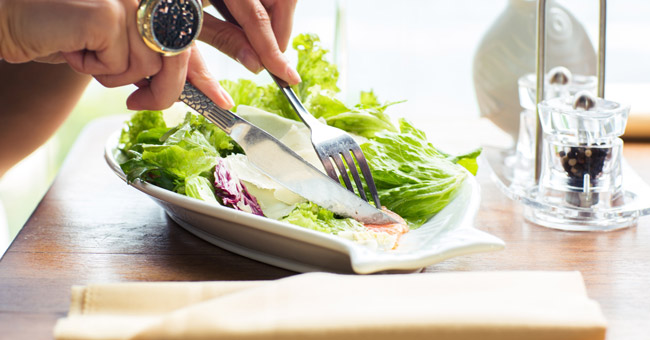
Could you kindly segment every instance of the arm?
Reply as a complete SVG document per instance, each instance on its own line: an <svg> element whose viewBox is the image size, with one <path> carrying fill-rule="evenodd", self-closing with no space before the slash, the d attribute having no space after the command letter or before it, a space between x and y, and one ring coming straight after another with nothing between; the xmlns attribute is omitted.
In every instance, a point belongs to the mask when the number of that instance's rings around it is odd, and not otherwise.
<svg viewBox="0 0 650 340"><path fill-rule="evenodd" d="M198 57L192 58L189 50L174 56L163 56L149 48L144 42L139 32L136 13L139 9L139 0L96 0L90 1L68 0L0 0L0 57L11 63L22 63L32 61L52 63L66 63L77 72L94 76L97 81L108 88L136 84L139 88L127 100L127 108L134 110L148 109L153 110L167 108L178 100L188 73L199 74L204 82L195 85L219 105L226 108L231 107L232 100L208 72Z"/></svg>
<svg viewBox="0 0 650 340"><path fill-rule="evenodd" d="M0 125L2 129L0 136L0 177L16 163L31 153L48 140L70 113L80 98L91 78L73 71L67 64L47 64L32 62L20 64L10 64L4 61L0 61L0 91Z"/></svg>

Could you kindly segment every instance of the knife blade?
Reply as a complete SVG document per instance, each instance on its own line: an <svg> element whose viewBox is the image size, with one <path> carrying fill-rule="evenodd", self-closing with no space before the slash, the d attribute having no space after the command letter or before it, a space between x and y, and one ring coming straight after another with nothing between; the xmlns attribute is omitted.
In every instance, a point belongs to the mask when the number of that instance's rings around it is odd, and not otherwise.
<svg viewBox="0 0 650 340"><path fill-rule="evenodd" d="M358 196L351 192L309 163L284 144L265 131L228 110L222 109L191 84L187 82L181 95L180 100L223 130L242 147L251 163L264 173L291 191L320 206L342 216L349 217L367 224L379 224L398 223L394 219L382 211L372 206Z"/></svg>

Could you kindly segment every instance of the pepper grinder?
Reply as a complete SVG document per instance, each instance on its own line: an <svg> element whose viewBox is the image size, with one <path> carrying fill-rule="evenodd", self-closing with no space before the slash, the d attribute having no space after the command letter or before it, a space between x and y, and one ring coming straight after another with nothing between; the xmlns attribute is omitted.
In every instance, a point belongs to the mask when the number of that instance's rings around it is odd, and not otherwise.
<svg viewBox="0 0 650 340"><path fill-rule="evenodd" d="M538 224L555 228L573 230L600 230L624 226L632 222L617 216L613 218L605 218L608 213L626 204L622 172L622 153L623 141L619 138L624 133L630 106L596 97L588 91L582 91L572 96L567 96L546 100L539 104L539 111L543 134L542 172L538 187L538 200L555 209L529 209L526 214L527 218Z"/></svg>

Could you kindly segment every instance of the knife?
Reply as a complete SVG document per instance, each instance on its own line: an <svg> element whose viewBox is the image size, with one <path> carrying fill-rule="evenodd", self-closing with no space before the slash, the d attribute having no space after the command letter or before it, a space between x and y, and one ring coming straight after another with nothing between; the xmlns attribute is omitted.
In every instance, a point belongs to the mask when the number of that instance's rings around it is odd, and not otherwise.
<svg viewBox="0 0 650 340"><path fill-rule="evenodd" d="M251 163L264 173L291 191L320 206L342 216L352 218L366 224L381 224L398 223L394 219L382 211L374 207L323 173L270 134L232 112L219 107L193 85L187 82L181 95L180 100L220 128L241 146Z"/></svg>

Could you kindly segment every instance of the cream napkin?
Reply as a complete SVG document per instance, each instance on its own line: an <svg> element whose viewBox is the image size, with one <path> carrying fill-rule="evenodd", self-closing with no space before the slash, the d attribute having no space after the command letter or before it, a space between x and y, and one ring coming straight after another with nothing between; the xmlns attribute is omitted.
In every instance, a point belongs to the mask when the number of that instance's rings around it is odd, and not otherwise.
<svg viewBox="0 0 650 340"><path fill-rule="evenodd" d="M273 281L162 283L128 283L93 285L73 288L69 316L58 321L54 331L57 340L90 339L331 339L486 339L528 339L605 339L606 324L598 304L587 297L581 274L577 272L460 272L451 273L357 276L318 273L302 274Z"/></svg>

